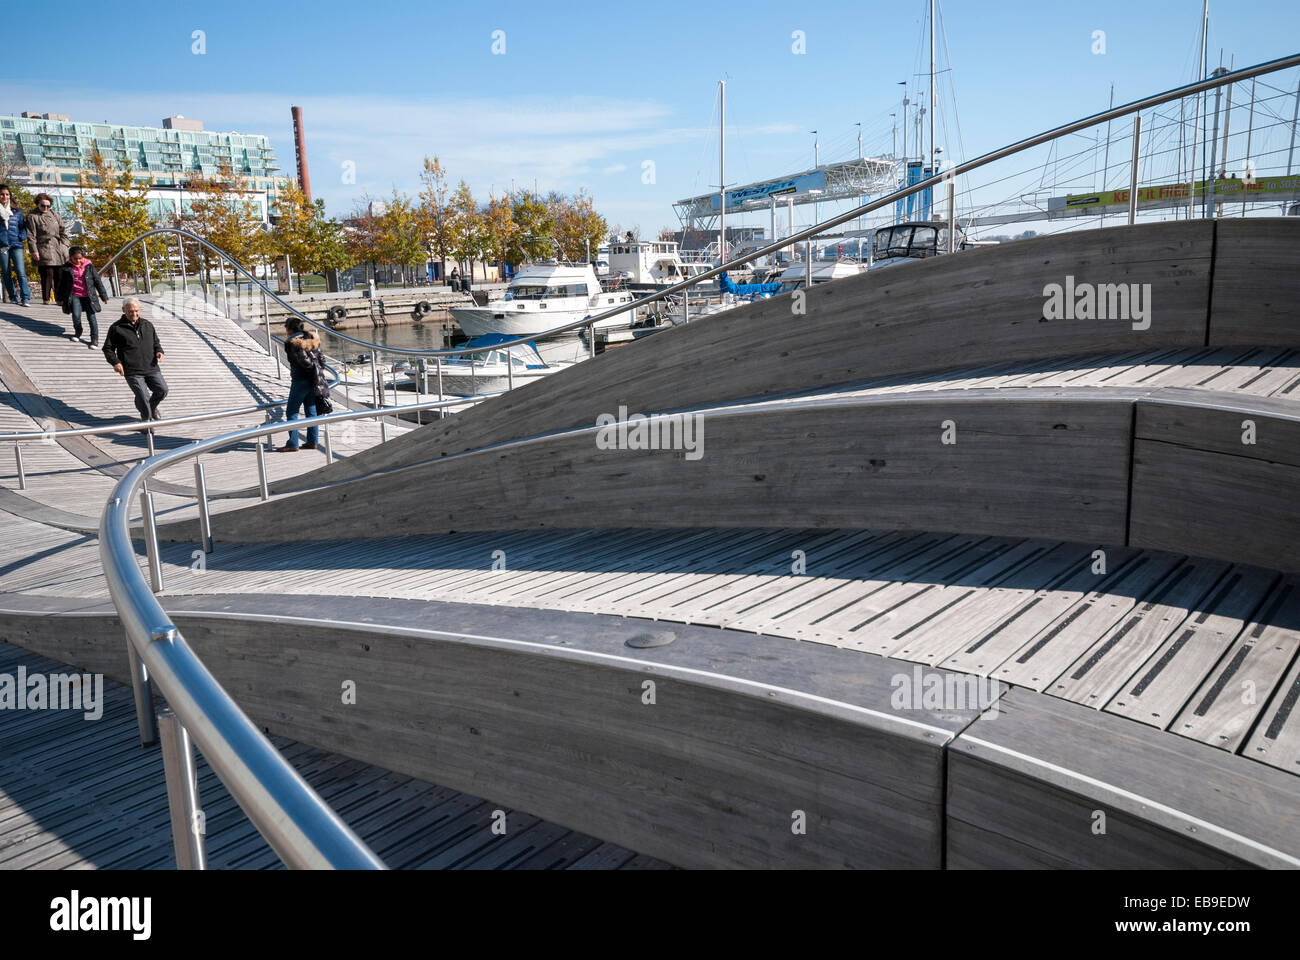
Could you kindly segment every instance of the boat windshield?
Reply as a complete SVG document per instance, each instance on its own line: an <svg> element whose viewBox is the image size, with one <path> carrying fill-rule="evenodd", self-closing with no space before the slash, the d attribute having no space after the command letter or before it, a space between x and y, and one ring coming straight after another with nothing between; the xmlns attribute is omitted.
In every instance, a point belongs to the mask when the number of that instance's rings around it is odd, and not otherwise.
<svg viewBox="0 0 1300 960"><path fill-rule="evenodd" d="M522 284L509 287L504 296L504 300L537 300L562 297L575 297L588 295L586 284L544 285Z"/></svg>
<svg viewBox="0 0 1300 960"><path fill-rule="evenodd" d="M902 224L878 230L874 237L873 247L874 257L880 259L900 257L923 258L937 255L941 242L946 244L947 231L926 224Z"/></svg>

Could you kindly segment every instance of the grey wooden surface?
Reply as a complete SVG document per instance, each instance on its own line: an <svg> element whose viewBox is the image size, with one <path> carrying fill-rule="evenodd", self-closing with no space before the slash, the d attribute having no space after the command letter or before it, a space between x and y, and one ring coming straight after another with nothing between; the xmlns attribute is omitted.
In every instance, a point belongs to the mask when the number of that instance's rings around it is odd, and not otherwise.
<svg viewBox="0 0 1300 960"><path fill-rule="evenodd" d="M1297 226L1287 218L1167 223L1041 237L914 264L909 276L880 270L808 291L806 315L793 315L788 296L742 307L701 324L689 325L602 356L593 363L548 378L423 430L404 450L376 449L324 473L331 479L361 476L375 470L580 424L624 404L632 411L647 413L859 382L874 377L922 374L987 363L1033 363L1048 357L1162 348L1269 344L1291 346L1299 339L1295 315L1284 306L1296 296L1293 272L1274 260L1291 257ZM1063 282L1068 274L1080 282L1152 284L1153 319L1149 330L1135 331L1127 322L1043 321L1044 285ZM1238 253L1223 260L1213 305L1210 296L1215 231L1226 228ZM281 484L286 492L323 479L315 474ZM1254 324L1252 318L1263 311L1271 318L1266 325ZM972 295L979 297L980 311L968 311ZM1210 315L1221 318L1211 339Z"/></svg>
<svg viewBox="0 0 1300 960"><path fill-rule="evenodd" d="M175 864L160 750L140 748L131 690L110 680L105 683L103 716L92 721L75 711L0 711L0 869L173 869ZM544 822L519 811L276 736L275 745L342 818L393 868L515 869L663 869L667 864ZM217 869L271 869L282 865L199 755L198 782L209 867ZM65 673L67 666L0 642L0 673ZM491 831L497 809L504 813L505 834Z"/></svg>
<svg viewBox="0 0 1300 960"><path fill-rule="evenodd" d="M1144 868L1156 864L1168 868L1216 868L1258 866L1291 869L1300 866L1300 833L1296 832L1297 795L1295 778L1241 756L1217 757L1199 744L1060 699L1015 689L999 701L999 713L980 717L953 742L948 753L948 867L1001 867Z"/></svg>

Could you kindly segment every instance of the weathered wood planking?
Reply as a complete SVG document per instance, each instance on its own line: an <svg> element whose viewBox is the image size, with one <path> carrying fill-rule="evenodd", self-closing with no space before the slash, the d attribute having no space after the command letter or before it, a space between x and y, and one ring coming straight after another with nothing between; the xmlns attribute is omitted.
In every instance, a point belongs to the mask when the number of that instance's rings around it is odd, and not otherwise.
<svg viewBox="0 0 1300 960"><path fill-rule="evenodd" d="M80 712L52 710L0 713L0 869L174 869L172 838L160 752L140 749L131 689L109 680L104 687L103 716L87 721ZM669 865L647 857L632 866L633 852L583 862L601 841L505 808L506 834L492 832L497 804L278 737L275 744L313 788L391 867L481 869L524 868L665 868ZM209 867L216 869L278 868L279 861L199 754L197 770ZM11 673L21 665L31 674L67 673L70 667L0 641L0 670Z"/></svg>
<svg viewBox="0 0 1300 960"><path fill-rule="evenodd" d="M954 869L1047 867L1115 869L1260 867L1300 867L1300 835L1294 830L1300 807L1294 779L1270 767L1067 701L1014 689L1000 700L997 715L985 714L954 740L948 752L947 866Z"/></svg>
<svg viewBox="0 0 1300 960"><path fill-rule="evenodd" d="M1300 303L1300 273L1295 269L1297 248L1300 244L1300 223L1293 217L1216 220L1214 276L1210 310L1209 344L1298 344L1296 303Z"/></svg>
<svg viewBox="0 0 1300 960"><path fill-rule="evenodd" d="M1238 565L1228 573L1209 598L1202 603L1178 626L1114 695L1104 710L1162 729L1169 726L1203 679L1220 659L1251 617L1255 615L1279 579L1279 573Z"/></svg>
<svg viewBox="0 0 1300 960"><path fill-rule="evenodd" d="M400 450L376 450L328 470L337 479L521 437L592 422L596 414L626 405L632 413L676 410L728 400L806 390L903 373L923 373L988 362L1039 361L1046 357L1205 344L1213 225L1203 220L1074 232L913 263L907 272L875 271L808 290L805 316L792 317L788 295L741 307L700 323L668 330L643 343L613 351L422 430ZM1045 321L1043 314L1045 284L1064 283L1068 274L1083 283L1150 283L1158 313L1148 330L1134 330L1128 321ZM1297 338L1288 335L1275 342L1288 345ZM314 475L295 482L318 482Z"/></svg>
<svg viewBox="0 0 1300 960"><path fill-rule="evenodd" d="M1210 675L1206 677L1169 729L1173 732L1233 752L1240 748L1268 703L1270 692L1281 683L1300 648L1300 581L1292 578L1278 584L1265 602L1260 613L1241 634Z"/></svg>
<svg viewBox="0 0 1300 960"><path fill-rule="evenodd" d="M729 409L703 415L702 457L692 461L671 450L599 449L596 427L509 447L497 448L322 489L303 501L292 498L214 518L214 535L229 540L320 538L325 535L367 537L397 527L411 532L588 526L598 518L602 526L789 525L945 530L1121 543L1126 510L1131 397L1051 390L1004 395L967 391L910 397L792 403L760 412ZM166 537L189 539L192 530L164 527ZM941 442L949 423L956 442Z"/></svg>

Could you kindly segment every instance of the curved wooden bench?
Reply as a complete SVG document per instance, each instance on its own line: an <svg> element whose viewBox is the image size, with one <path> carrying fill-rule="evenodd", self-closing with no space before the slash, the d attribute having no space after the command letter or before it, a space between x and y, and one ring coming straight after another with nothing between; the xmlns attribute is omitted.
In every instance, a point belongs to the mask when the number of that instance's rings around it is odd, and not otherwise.
<svg viewBox="0 0 1300 960"><path fill-rule="evenodd" d="M790 294L743 306L703 322L669 330L549 377L335 465L273 484L274 492L288 492L508 440L580 425L604 410L668 411L857 382L874 377L933 372L964 366L1082 354L1207 345L1300 344L1300 272L1291 268L1300 247L1300 218L1180 221L1064 233L907 264L906 269L873 271L809 289L800 315ZM1151 326L1138 330L1127 320L1046 320L1044 287L1065 282L1068 275L1078 284L1150 284Z"/></svg>
<svg viewBox="0 0 1300 960"><path fill-rule="evenodd" d="M945 531L1149 547L1300 571L1300 514L1292 492L1300 487L1300 407L1293 401L1186 390L1081 387L926 391L868 396L827 397L696 411L703 444L697 461L683 450L600 449L601 428L593 425L326 487L311 494L214 516L214 533L219 539L253 541L347 538L476 530L606 527L787 526ZM194 539L194 523L175 523L163 529L167 539Z"/></svg>

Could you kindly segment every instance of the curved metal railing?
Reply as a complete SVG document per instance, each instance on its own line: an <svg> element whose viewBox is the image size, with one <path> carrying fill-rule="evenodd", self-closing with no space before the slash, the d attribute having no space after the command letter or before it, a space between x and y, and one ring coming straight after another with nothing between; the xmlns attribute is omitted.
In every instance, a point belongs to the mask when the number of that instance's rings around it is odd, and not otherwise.
<svg viewBox="0 0 1300 960"><path fill-rule="evenodd" d="M176 835L178 863L197 867L203 864L201 833L191 828L198 811L187 739L191 736L214 771L271 846L290 868L383 868L383 864L293 768L213 677L169 618L140 571L131 537L130 503L139 494L145 522L146 545L155 590L161 590L161 564L151 495L144 485L158 470L211 451L285 430L285 421L240 430L157 455L135 465L116 485L102 515L99 532L99 552L110 594L127 636L133 686L142 741L155 741L153 709L148 687L150 677L164 695L181 724L182 757L167 755L169 795L188 797L189 807L179 819L173 808L173 823L186 825ZM383 416L380 411L366 409L292 420L294 429ZM205 495L201 482L198 491L205 546L210 546ZM460 402L456 399L411 404L400 410L433 409Z"/></svg>
<svg viewBox="0 0 1300 960"><path fill-rule="evenodd" d="M378 860L262 736L185 643L141 575L130 540L128 504L152 473L186 457L286 429L281 424L244 429L151 458L135 466L118 484L100 522L100 552L111 596L126 629L142 737L153 716L147 704L147 668L180 716L182 740L188 728L213 767L271 845L290 866L380 866ZM1004 147L853 209L633 302L637 305L662 300L741 265L806 240L822 232L1005 157L1062 136L1169 101L1300 64L1299 54L1194 83L1102 112ZM293 421L296 428L423 409L437 409L463 401L456 399L307 418ZM629 310L625 305L543 332L496 345L497 349L592 325ZM150 498L146 489L141 494L155 590L161 590L161 566ZM392 348L344 335L342 339L380 351L419 357L462 356L482 349L422 350ZM169 227L137 237L105 265L107 270L131 245L157 233L174 232L190 238L224 257L222 252L191 232ZM201 842L192 830L186 838L177 828L178 863L183 842L190 846L185 862L202 864ZM186 780L173 794L193 804L186 753L177 764ZM293 314L308 319L236 264L234 268ZM202 526L205 547L210 546L210 533ZM206 509L200 508L200 524L206 524ZM1135 213L1135 200L1130 206L1130 223ZM184 823L173 810L173 823ZM200 503L206 503L200 483Z"/></svg>

